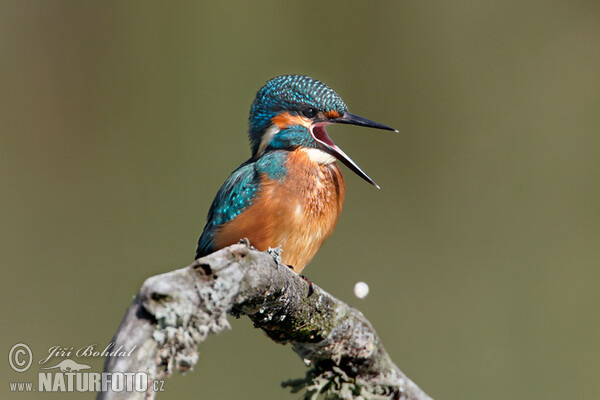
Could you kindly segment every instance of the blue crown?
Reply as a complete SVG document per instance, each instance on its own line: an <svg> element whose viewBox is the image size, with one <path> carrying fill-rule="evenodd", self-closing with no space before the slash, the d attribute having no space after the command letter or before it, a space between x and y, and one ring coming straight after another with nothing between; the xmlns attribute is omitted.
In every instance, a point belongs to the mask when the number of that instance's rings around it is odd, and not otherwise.
<svg viewBox="0 0 600 400"><path fill-rule="evenodd" d="M256 98L251 108L249 120L249 136L253 154L257 151L263 134L272 123L271 119L282 111L299 112L308 108L324 111L337 111L341 116L347 111L347 107L339 95L323 83L307 76L297 75L286 75L270 79L258 92Z"/></svg>

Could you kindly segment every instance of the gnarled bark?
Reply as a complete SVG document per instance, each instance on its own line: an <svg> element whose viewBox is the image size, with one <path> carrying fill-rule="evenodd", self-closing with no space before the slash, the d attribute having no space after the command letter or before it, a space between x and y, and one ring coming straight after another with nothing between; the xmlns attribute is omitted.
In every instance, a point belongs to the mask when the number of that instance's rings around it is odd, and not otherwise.
<svg viewBox="0 0 600 400"><path fill-rule="evenodd" d="M133 357L108 357L105 366L105 372L146 372L151 379L160 379L168 376L174 371L188 371L198 361L198 346L211 333L218 333L228 327L227 314L247 316L273 340L279 343L290 343L295 351L310 368L305 378L284 382L295 391L305 390L305 398L310 399L322 395L328 399L345 399L358 398L423 400L430 398L393 363L372 326L362 313L327 293L315 284L310 295L308 283L280 262L277 251L259 252L246 243L239 243L195 261L187 267L148 278L128 310L113 340L116 348L130 349L137 346ZM109 391L98 394L100 399L131 398L131 393ZM139 394L140 398L154 398L153 392Z"/></svg>

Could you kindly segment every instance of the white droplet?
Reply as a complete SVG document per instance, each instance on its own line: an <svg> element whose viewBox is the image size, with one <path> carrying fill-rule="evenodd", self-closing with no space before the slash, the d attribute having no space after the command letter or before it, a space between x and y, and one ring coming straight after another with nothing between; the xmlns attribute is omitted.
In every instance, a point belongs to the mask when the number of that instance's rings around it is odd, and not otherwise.
<svg viewBox="0 0 600 400"><path fill-rule="evenodd" d="M354 292L355 296L361 299L363 299L368 295L369 291L369 287L367 283L363 282L357 282L354 287Z"/></svg>

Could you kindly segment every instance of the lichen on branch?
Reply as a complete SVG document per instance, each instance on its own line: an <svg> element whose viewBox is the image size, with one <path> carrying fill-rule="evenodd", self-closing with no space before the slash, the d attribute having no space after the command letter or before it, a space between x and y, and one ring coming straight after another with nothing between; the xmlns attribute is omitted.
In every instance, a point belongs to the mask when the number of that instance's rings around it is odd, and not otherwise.
<svg viewBox="0 0 600 400"><path fill-rule="evenodd" d="M309 368L306 377L282 383L296 392L304 390L304 399L314 399L321 397L328 399L431 399L420 388L402 373L392 361L370 323L360 312L314 285L310 294L308 283L281 262L277 251L259 252L244 242L229 247L195 261L187 267L147 279L125 316L113 340L116 347L130 348L137 346L139 356L128 358L107 358L104 372L146 372L154 379L166 377L176 371L185 372L193 368L198 359L198 346L210 333L215 334L229 327L226 314L237 316L246 315L273 340L279 343L289 343ZM103 392L97 398L106 399L131 398L120 393ZM152 398L155 393L149 393L139 398Z"/></svg>

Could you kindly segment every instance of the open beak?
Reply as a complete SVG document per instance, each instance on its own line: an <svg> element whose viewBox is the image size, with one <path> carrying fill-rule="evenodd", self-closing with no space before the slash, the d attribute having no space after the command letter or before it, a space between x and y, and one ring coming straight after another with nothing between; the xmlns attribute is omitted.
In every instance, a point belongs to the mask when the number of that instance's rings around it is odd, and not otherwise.
<svg viewBox="0 0 600 400"><path fill-rule="evenodd" d="M324 126L334 123L339 123L356 125L398 132L396 129L390 127L347 112L342 116L334 119L330 119L314 125L312 130L312 134L315 139L321 146L324 150L338 159L359 176L377 188L380 188L354 161L339 148L327 134Z"/></svg>

